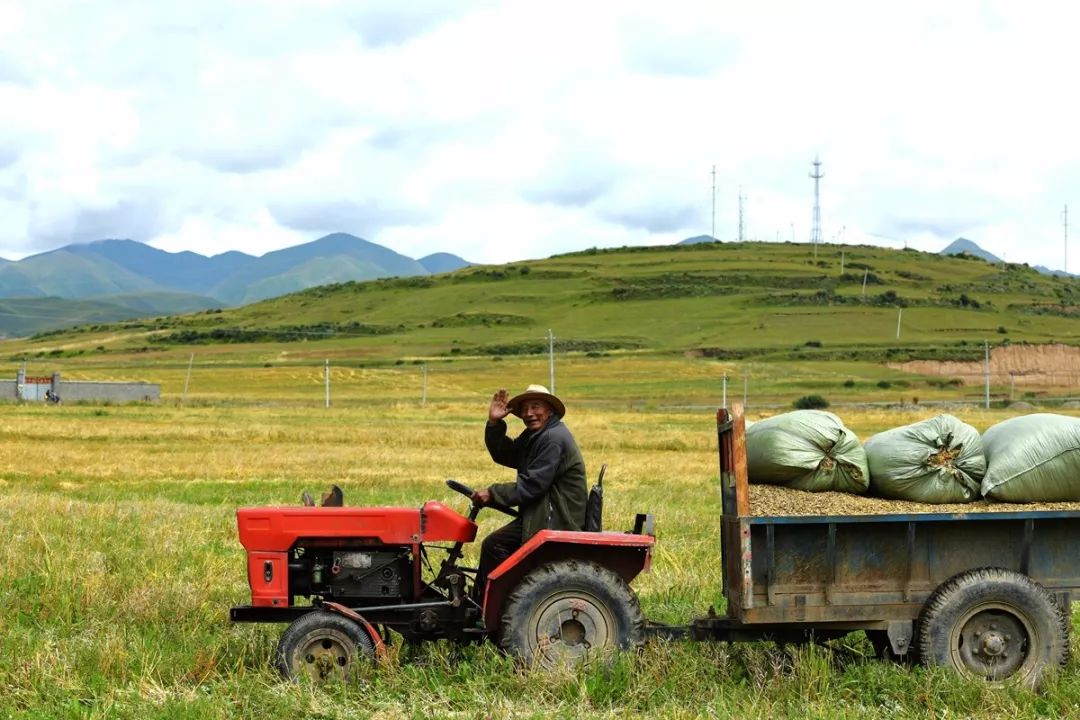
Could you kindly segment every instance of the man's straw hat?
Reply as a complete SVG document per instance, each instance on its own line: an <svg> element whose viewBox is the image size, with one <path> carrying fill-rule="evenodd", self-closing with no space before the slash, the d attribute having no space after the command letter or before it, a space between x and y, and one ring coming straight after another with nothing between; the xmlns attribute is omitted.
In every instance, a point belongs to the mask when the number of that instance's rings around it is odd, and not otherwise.
<svg viewBox="0 0 1080 720"><path fill-rule="evenodd" d="M528 386L524 392L514 397L507 402L507 407L510 412L519 417L520 413L521 405L527 401L534 400L541 400L550 405L556 415L561 418L565 415L565 407L562 401L548 391L545 386L533 384Z"/></svg>

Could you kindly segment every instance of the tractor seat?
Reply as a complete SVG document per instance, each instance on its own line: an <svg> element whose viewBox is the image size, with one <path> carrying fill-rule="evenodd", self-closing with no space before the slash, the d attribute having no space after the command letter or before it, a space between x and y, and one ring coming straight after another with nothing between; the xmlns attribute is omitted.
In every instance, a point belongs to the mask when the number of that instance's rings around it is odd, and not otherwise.
<svg viewBox="0 0 1080 720"><path fill-rule="evenodd" d="M599 473L597 482L590 491L587 500L584 530L588 532L602 532L603 498L603 490L602 483L607 465L603 464Z"/></svg>
<svg viewBox="0 0 1080 720"><path fill-rule="evenodd" d="M321 502L321 506L328 507L339 507L343 506L343 492L336 484L331 486L330 490L322 495ZM312 494L306 490L302 493L301 500L302 505L306 507L312 507L316 505Z"/></svg>

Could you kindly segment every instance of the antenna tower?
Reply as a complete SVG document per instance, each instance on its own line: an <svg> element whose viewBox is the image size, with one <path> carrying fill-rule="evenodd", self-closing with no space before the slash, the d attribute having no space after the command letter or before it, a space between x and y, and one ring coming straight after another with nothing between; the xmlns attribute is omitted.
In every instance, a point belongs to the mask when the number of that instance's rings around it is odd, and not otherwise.
<svg viewBox="0 0 1080 720"><path fill-rule="evenodd" d="M821 162L817 156L813 163L814 169L808 176L814 180L814 203L812 225L812 231L810 241L814 246L815 252L818 244L822 242L821 218L820 213L819 188L819 180L825 176L820 170Z"/></svg>
<svg viewBox="0 0 1080 720"><path fill-rule="evenodd" d="M742 191L742 187L740 184L739 191L739 214L738 237L739 242L743 242L745 240L744 225L744 205L745 197Z"/></svg>
<svg viewBox="0 0 1080 720"><path fill-rule="evenodd" d="M715 165L713 165L711 173L712 179L712 220L710 240L714 241L716 240L715 233L715 208L716 194L715 190L716 184L716 174Z"/></svg>
<svg viewBox="0 0 1080 720"><path fill-rule="evenodd" d="M1068 274L1068 208L1066 203L1063 212L1064 247L1064 264L1063 271Z"/></svg>

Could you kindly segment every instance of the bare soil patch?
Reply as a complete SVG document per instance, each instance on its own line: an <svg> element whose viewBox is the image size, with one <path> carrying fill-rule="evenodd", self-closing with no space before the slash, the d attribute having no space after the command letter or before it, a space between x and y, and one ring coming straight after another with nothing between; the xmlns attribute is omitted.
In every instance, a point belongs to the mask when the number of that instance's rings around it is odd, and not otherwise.
<svg viewBox="0 0 1080 720"><path fill-rule="evenodd" d="M1072 384L1080 382L1080 347L1060 344L1043 345L1014 345L992 348L990 354L990 373L994 382L1007 381L1011 378L1017 385L1030 384L1042 384L1048 381L1057 384ZM961 378L967 382L981 381L985 372L984 363L980 361L969 362L951 361L915 360L902 363L889 363L888 367L911 373Z"/></svg>

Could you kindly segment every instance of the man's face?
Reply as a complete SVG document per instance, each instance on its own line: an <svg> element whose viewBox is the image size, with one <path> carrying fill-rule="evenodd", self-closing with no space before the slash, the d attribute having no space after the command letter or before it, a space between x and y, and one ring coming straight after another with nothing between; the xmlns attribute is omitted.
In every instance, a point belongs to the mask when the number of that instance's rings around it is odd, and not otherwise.
<svg viewBox="0 0 1080 720"><path fill-rule="evenodd" d="M521 417L528 430L538 430L545 425L552 413L552 409L546 402L539 400L530 400L523 403L521 409Z"/></svg>

